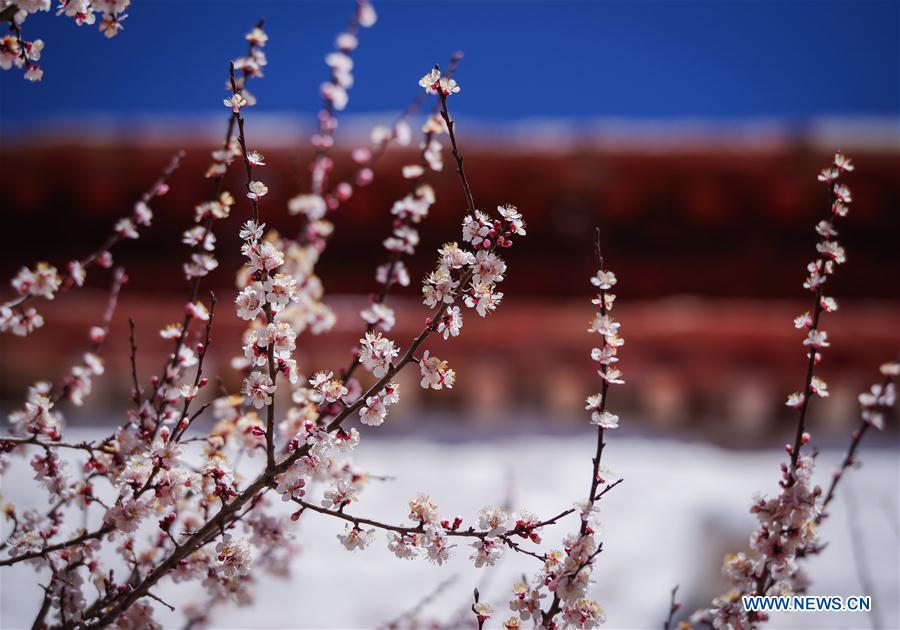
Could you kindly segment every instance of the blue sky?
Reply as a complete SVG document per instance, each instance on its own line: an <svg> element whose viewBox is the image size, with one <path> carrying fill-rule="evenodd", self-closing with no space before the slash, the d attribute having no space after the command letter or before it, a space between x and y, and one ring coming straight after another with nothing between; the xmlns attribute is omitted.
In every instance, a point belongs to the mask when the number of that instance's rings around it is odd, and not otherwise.
<svg viewBox="0 0 900 630"><path fill-rule="evenodd" d="M458 75L465 96L456 102L456 113L489 121L537 116L583 120L597 117L734 119L770 117L799 121L819 116L898 116L900 105L900 2L836 1L753 2L723 1L561 2L438 2L376 1L380 22L362 34L349 112L383 112L402 108L417 89L416 80L435 62L444 62L455 49L467 53ZM312 113L318 106L317 86L327 74L321 59L354 7L351 1L137 0L121 36L107 41L92 27L78 27L70 20L47 13L31 17L26 25L26 37L45 39L43 83L30 85L16 72L0 72L0 119L6 129L47 119L102 112L126 119L134 115L219 112L228 60L244 51L242 35L262 15L270 35L268 76L254 87L264 110Z"/></svg>

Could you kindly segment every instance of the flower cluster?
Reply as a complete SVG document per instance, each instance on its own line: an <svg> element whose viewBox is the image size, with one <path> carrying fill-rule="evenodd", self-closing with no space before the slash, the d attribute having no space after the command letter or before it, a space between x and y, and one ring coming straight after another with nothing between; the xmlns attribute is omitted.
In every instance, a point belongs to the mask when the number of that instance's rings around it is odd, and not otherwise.
<svg viewBox="0 0 900 630"><path fill-rule="evenodd" d="M56 268L45 262L40 262L32 271L24 266L10 284L21 295L28 295L42 297L48 300L52 300L62 281Z"/></svg>
<svg viewBox="0 0 900 630"><path fill-rule="evenodd" d="M431 503L427 495L419 494L415 499L409 502L409 519L417 524L417 532L408 533L388 532L388 549L396 556L401 559L411 559L420 554L435 564L441 565L449 560L452 546L448 539L447 532L440 522L440 518L435 505Z"/></svg>
<svg viewBox="0 0 900 630"><path fill-rule="evenodd" d="M0 68L8 70L14 67L24 70L26 79L30 81L40 81L43 75L43 71L36 62L40 60L44 42L39 39L32 41L25 40L22 36L22 27L29 16L38 12L49 12L51 8L51 0L0 0L0 20L9 22L12 35L7 35L0 40ZM72 19L78 26L95 24L99 16L99 30L108 38L114 37L123 27L122 23L127 17L126 10L131 4L130 0L61 0L56 13Z"/></svg>
<svg viewBox="0 0 900 630"><path fill-rule="evenodd" d="M445 96L460 92L460 87L454 79L442 75L439 67L435 66L432 70L420 79L419 85L425 89L426 93L432 94L441 93Z"/></svg>
<svg viewBox="0 0 900 630"><path fill-rule="evenodd" d="M868 392L861 393L858 398L861 408L861 416L864 422L879 430L883 430L887 410L893 408L897 400L896 386L893 379L900 375L900 363L892 362L881 366L880 371L885 378L884 382L873 384Z"/></svg>
<svg viewBox="0 0 900 630"><path fill-rule="evenodd" d="M253 563L253 559L249 544L247 540L242 538L235 541L231 535L225 535L215 548L222 573L229 578L247 575L252 567Z"/></svg>
<svg viewBox="0 0 900 630"><path fill-rule="evenodd" d="M43 435L52 440L58 439L62 432L62 415L54 409L55 404L51 397L51 384L42 380L29 388L25 404L22 409L10 413L8 419L13 428L14 435Z"/></svg>
<svg viewBox="0 0 900 630"><path fill-rule="evenodd" d="M425 305L434 308L439 306L441 317L436 320L436 327L446 338L450 335L457 336L462 325L462 319L458 307L447 307L454 304L461 293L464 304L483 317L497 308L503 297L503 293L496 291L496 285L504 279L507 264L494 253L498 247L510 247L513 235L526 235L521 216L514 206L497 207L501 218L493 220L485 213L477 210L464 218L461 237L475 249L475 253L463 249L455 242L446 244L440 249L437 268L427 276L423 283L423 300Z"/></svg>
<svg viewBox="0 0 900 630"><path fill-rule="evenodd" d="M248 46L247 54L232 61L235 71L240 73L235 75L233 83L226 84L226 89L232 92L225 102L226 107L230 107L235 115L239 114L242 107L256 105L256 98L246 87L251 78L260 78L264 76L263 69L268 63L267 58L263 49L268 41L268 36L263 29L262 19L254 28L245 35Z"/></svg>
<svg viewBox="0 0 900 630"><path fill-rule="evenodd" d="M347 531L343 534L338 534L337 537L341 543L349 551L359 550L367 548L375 538L375 529L372 528L365 530L357 526L352 526L347 525Z"/></svg>
<svg viewBox="0 0 900 630"><path fill-rule="evenodd" d="M601 548L594 535L594 529L588 525L583 532L567 536L563 542L563 551L552 552L548 554L542 568L537 577L537 583L548 590L553 594L553 602L546 612L541 611L539 600L531 594L530 606L526 604L529 596L513 599L510 603L511 608L518 611L523 619L526 612L536 621L554 619L558 613L569 623L576 619L580 620L576 626L580 628L592 628L606 620L603 610L598 603L586 598L587 589L591 582L591 568L594 560Z"/></svg>
<svg viewBox="0 0 900 630"><path fill-rule="evenodd" d="M14 67L24 70L24 79L33 82L40 81L43 76L43 71L37 63L40 59L45 43L40 39L29 41L22 38L20 28L17 26L12 29L14 34L5 36L0 39L0 69L9 70Z"/></svg>
<svg viewBox="0 0 900 630"><path fill-rule="evenodd" d="M341 379L333 378L333 372L329 372L319 371L309 381L314 390L310 397L315 402L320 404L324 402L331 403L337 402L350 392Z"/></svg>
<svg viewBox="0 0 900 630"><path fill-rule="evenodd" d="M385 337L379 332L367 332L364 337L360 339L359 360L363 367L370 372L377 378L383 378L392 368L392 360L399 354L399 350L391 340Z"/></svg>
<svg viewBox="0 0 900 630"><path fill-rule="evenodd" d="M283 262L283 254L272 244L258 239L265 226L251 219L244 224L241 233L244 242L242 250L247 259L248 284L238 294L235 300L237 315L251 324L244 336L244 365L252 371L245 380L244 393L256 408L270 405L275 388L274 382L276 373L284 373L292 383L297 383L299 379L296 362L291 358L296 345L296 332L288 322L279 320L279 315L289 304L297 299L296 283L292 276L278 272ZM256 325L260 317L265 320L265 327Z"/></svg>
<svg viewBox="0 0 900 630"><path fill-rule="evenodd" d="M386 418L389 407L399 401L398 384L394 383L389 383L382 391L377 394L366 397L364 405L360 407L359 415L361 423L371 426L380 426Z"/></svg>
<svg viewBox="0 0 900 630"><path fill-rule="evenodd" d="M444 388L451 389L455 381L455 374L454 370L450 369L447 363L436 357L430 356L430 351L425 351L419 362L421 377L420 383L422 388L426 389L430 388L438 390Z"/></svg>
<svg viewBox="0 0 900 630"><path fill-rule="evenodd" d="M710 607L696 612L691 617L691 622L710 624L715 628L754 627L756 623L767 620L765 614L744 611L739 595L752 593L775 595L790 594L803 590L809 581L799 565L800 559L819 550L817 539L817 526L824 508L822 488L810 482L814 467L814 457L801 455L794 470L782 463L782 480L779 494L771 498L758 498L750 509L759 521L750 538L751 554L741 552L726 556L722 570L732 590L728 594L714 599Z"/></svg>

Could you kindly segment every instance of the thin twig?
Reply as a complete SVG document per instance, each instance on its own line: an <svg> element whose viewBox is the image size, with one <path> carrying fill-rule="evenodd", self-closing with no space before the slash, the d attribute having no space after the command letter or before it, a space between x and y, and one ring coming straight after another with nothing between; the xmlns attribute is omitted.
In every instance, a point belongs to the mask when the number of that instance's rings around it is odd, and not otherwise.
<svg viewBox="0 0 900 630"><path fill-rule="evenodd" d="M847 505L847 514L850 544L858 580L861 588L861 592L874 595L875 590L867 560L863 533L860 528L858 507L855 495L851 488L847 488L844 492ZM873 630L878 630L883 627L878 607L874 605L869 612L869 620Z"/></svg>
<svg viewBox="0 0 900 630"><path fill-rule="evenodd" d="M680 603L676 601L676 594L680 585L675 585L671 591L670 598L670 605L667 619L663 626L663 630L670 630L673 628L674 614L680 609L681 605Z"/></svg>

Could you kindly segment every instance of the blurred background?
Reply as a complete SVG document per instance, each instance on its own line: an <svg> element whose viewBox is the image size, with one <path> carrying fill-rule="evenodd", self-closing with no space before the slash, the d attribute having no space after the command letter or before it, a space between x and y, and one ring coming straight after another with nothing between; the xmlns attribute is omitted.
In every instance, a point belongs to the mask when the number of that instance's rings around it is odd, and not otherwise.
<svg viewBox="0 0 900 630"><path fill-rule="evenodd" d="M469 441L516 432L580 436L585 431L584 396L599 388L590 349L592 233L599 226L606 259L619 278L617 310L626 342L621 355L627 386L616 390L612 406L621 415L624 432L666 454L687 440L732 449L778 449L795 425L783 399L802 384L805 357L792 318L812 305L801 284L816 241L813 226L829 203L816 174L839 148L857 163L848 180L856 200L840 234L849 256L829 286L842 308L824 321L833 343L820 370L833 395L813 408L812 432L822 447L841 447L858 420L856 397L900 347L900 4L893 2L378 2L379 24L361 33L349 103L336 134L334 182L353 174L349 151L366 143L372 125L390 123L418 93L417 78L459 49L466 53L456 77L463 90L450 99L476 200L485 208L512 202L524 213L529 235L509 251L503 307L484 321L469 314L461 338L431 347L458 372L454 390L425 396L410 377L400 411L384 431L411 431L423 440ZM26 37L45 39L43 83L28 84L14 71L0 73L0 185L4 222L0 277L11 278L22 265L47 260L58 266L95 248L180 148L188 152L167 196L157 201L153 226L113 252L130 274L104 355L110 366L87 409L68 414L72 423L86 427L121 417L129 398L127 316L137 320L140 372L157 371L170 347L155 332L180 317L186 290L180 271L186 250L179 238L206 192L202 175L224 130L226 62L244 52L243 34L261 17L266 17L268 68L250 88L261 102L247 112L249 143L267 156L264 219L287 234L299 226L284 210L288 198L307 189L319 85L328 75L322 59L353 10L351 2L143 2L132 6L122 35L108 41L92 28L44 13L28 19ZM332 336L303 338L298 355L305 372L343 365L363 325L358 317L384 251L377 244L390 231L390 206L407 191L399 169L416 158L412 148L393 148L376 166L375 180L334 215L337 232L318 269L339 322ZM7 410L19 405L28 384L64 374L104 309L109 272L94 272L89 287L40 306L48 325L27 339L0 337L0 395ZM414 285L390 298L399 315L392 339L407 340L420 329L424 314L416 281L433 266L435 248L457 237L465 201L446 152L447 169L433 181L438 196L410 269ZM228 304L239 259L237 227L244 218L240 200L235 214L217 228L220 267L203 285ZM898 473L896 422L868 445L880 452L879 519L896 522ZM230 385L239 382L227 362L238 349L241 326L229 308L220 308L212 358ZM896 550L896 538L885 525L876 539ZM769 488L778 474L774 466L753 486ZM746 522L728 532L742 546ZM229 176L225 187L238 192L241 179ZM896 566L880 576L896 586Z"/></svg>

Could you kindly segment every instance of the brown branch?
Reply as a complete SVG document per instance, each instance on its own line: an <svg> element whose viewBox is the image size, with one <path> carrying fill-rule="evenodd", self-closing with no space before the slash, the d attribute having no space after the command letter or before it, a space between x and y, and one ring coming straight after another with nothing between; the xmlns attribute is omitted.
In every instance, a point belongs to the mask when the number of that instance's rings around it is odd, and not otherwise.
<svg viewBox="0 0 900 630"><path fill-rule="evenodd" d="M847 451L838 469L832 478L831 482L823 500L820 511L816 519L817 524L827 517L826 509L833 499L838 485L848 468L854 465L856 453L863 438L871 425L866 420L862 420L859 427L852 434L852 438ZM894 380L893 375L886 375L881 385L883 393L893 384Z"/></svg>
<svg viewBox="0 0 900 630"><path fill-rule="evenodd" d="M671 591L670 603L668 616L663 626L663 630L671 630L673 627L674 615L681 607L680 603L676 601L676 594L680 585L675 585Z"/></svg>
<svg viewBox="0 0 900 630"><path fill-rule="evenodd" d="M40 630L46 626L44 620L49 611L51 602L50 597L50 585L53 582L51 577L51 582L46 586L41 587L44 591L42 602L34 621L31 626L32 630Z"/></svg>
<svg viewBox="0 0 900 630"><path fill-rule="evenodd" d="M171 611L174 612L176 608L162 599L158 596L148 591L146 595L152 599L160 603Z"/></svg>
<svg viewBox="0 0 900 630"><path fill-rule="evenodd" d="M210 336L215 314L216 300L215 294L211 292L210 297L209 317L206 323L203 343L198 355L198 363L194 379L192 385L193 388L198 388L203 374L203 370L204 360L208 352L210 346L211 340ZM172 440L177 441L189 427L191 422L198 414L194 414L187 423L183 426L183 424L187 416L193 398L186 398L178 421L175 426L177 427L172 433Z"/></svg>
<svg viewBox="0 0 900 630"><path fill-rule="evenodd" d="M305 444L272 467L268 467L248 486L229 503L224 504L219 512L212 517L165 560L156 566L135 588L108 607L96 622L85 625L89 628L99 628L110 624L129 606L140 598L162 578L177 566L180 561L213 539L223 528L237 517L239 511L256 496L269 488L276 477L285 472L299 459L309 453L311 445ZM413 341L407 351L395 365L390 365L387 373L356 401L342 410L327 426L326 431L334 431L352 414L357 412L363 405L366 398L382 390L398 371L411 362L415 352L433 330L433 324L428 324ZM448 305L444 303L437 311L440 315Z"/></svg>
<svg viewBox="0 0 900 630"><path fill-rule="evenodd" d="M13 23L14 17L19 10L18 6L14 2L0 11L0 22L9 22Z"/></svg>
<svg viewBox="0 0 900 630"><path fill-rule="evenodd" d="M135 338L135 323L133 318L129 317L129 325L130 333L129 337L130 349L130 357L131 373L133 386L132 399L138 409L142 404L142 393L138 377L136 358L138 349Z"/></svg>
<svg viewBox="0 0 900 630"><path fill-rule="evenodd" d="M441 101L441 115L447 126L449 135L451 142L452 153L456 162L457 168L457 173L460 179L465 193L468 211L473 214L476 210L472 191L464 170L464 160L458 148L455 132L455 122L450 116L447 106L447 96L439 86L437 91Z"/></svg>
<svg viewBox="0 0 900 630"><path fill-rule="evenodd" d="M117 451L102 444L98 446L94 446L94 441L86 442L72 443L60 441L48 441L40 440L36 434L28 437L16 437L12 436L0 437L0 452L5 452L13 449L19 446L32 445L47 450L58 448L81 450L92 454L96 453L115 454Z"/></svg>
<svg viewBox="0 0 900 630"><path fill-rule="evenodd" d="M501 540L512 550L535 558L543 562L547 557L522 548L513 538L517 536L523 535L549 524L553 524L563 516L572 513L574 509L569 509L551 519L536 524L527 528L519 527L512 528L503 533L492 535L489 530L476 530L472 528L461 530L444 529L444 534L449 537L457 537L474 538L482 540L493 537ZM357 527L364 525L405 535L414 534L424 534L426 530L423 524L412 526L395 525L372 519L348 514L341 509L331 509L297 498L291 498L293 502L299 505L305 510L309 510L346 521Z"/></svg>
<svg viewBox="0 0 900 630"><path fill-rule="evenodd" d="M88 533L84 533L73 539L63 542L46 546L40 550L11 557L7 559L0 560L0 567L5 566L10 566L26 560L40 557L44 557L51 552L55 551L83 543L90 540L101 538L113 529L111 525L104 525L99 529Z"/></svg>
<svg viewBox="0 0 900 630"><path fill-rule="evenodd" d="M435 588L412 607L380 627L387 629L399 628L401 623L406 620L414 620L417 615L428 605L435 600L450 586L458 580L458 575L448 577L438 584Z"/></svg>

